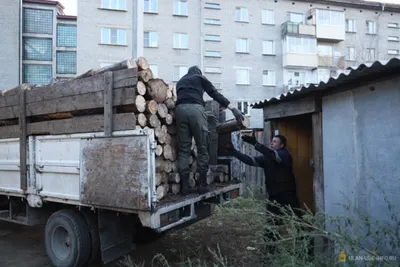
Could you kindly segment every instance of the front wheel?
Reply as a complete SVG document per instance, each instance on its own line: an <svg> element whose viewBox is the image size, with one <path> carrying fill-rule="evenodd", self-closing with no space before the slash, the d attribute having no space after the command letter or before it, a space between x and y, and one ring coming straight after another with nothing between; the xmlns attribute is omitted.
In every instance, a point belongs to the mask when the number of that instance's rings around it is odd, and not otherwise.
<svg viewBox="0 0 400 267"><path fill-rule="evenodd" d="M52 214L48 220L45 229L45 245L47 254L54 266L61 267L81 267L85 266L90 256L91 241L88 227L83 216L77 210L61 210Z"/></svg>

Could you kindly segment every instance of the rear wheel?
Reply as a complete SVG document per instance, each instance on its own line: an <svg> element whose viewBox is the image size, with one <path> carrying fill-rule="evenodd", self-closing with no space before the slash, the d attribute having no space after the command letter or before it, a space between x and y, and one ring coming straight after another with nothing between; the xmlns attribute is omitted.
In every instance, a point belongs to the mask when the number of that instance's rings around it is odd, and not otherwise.
<svg viewBox="0 0 400 267"><path fill-rule="evenodd" d="M100 238L98 229L98 225L97 220L95 214L87 210L83 210L82 213L85 219L87 225L89 229L91 242L91 254L89 258L88 263L90 265L95 264L100 262L101 256Z"/></svg>
<svg viewBox="0 0 400 267"><path fill-rule="evenodd" d="M85 266L90 256L91 241L88 227L82 214L81 214L76 210L61 210L52 214L48 220L45 229L45 245L47 254L54 266L61 267L81 267Z"/></svg>

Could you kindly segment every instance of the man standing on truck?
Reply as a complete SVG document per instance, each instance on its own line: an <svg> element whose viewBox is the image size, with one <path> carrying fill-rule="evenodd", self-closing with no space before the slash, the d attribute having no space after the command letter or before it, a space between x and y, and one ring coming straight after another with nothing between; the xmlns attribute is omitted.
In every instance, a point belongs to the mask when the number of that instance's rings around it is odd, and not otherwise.
<svg viewBox="0 0 400 267"><path fill-rule="evenodd" d="M201 194L208 192L206 177L208 170L209 154L208 156L209 135L207 117L204 107L205 105L203 98L204 91L222 106L231 110L231 111L238 122L244 119L242 113L235 107L221 94L217 91L213 85L207 78L203 76L201 70L196 66L192 66L184 76L178 81L176 86L177 94L176 108L175 112L179 150L178 154L179 170L182 185L181 194L185 195L195 192L189 186L189 176L190 172L189 163L190 154L192 143L192 138L194 137L197 147L198 156L197 161L197 171L199 174L199 183L198 192Z"/></svg>
<svg viewBox="0 0 400 267"><path fill-rule="evenodd" d="M257 142L254 131L251 136L242 136L242 140L254 146L254 148L262 154L261 156L251 157L240 152L234 148L232 143L228 142L224 145L227 152L231 153L235 157L247 165L259 167L264 169L266 189L268 193L270 202L276 201L279 204L283 206L289 205L293 210L297 216L301 217L301 212L296 190L296 183L292 168L292 157L286 148L286 137L282 135L277 135L273 137L269 148ZM267 210L274 214L279 215L281 214L279 207L267 205ZM272 238L274 235L270 232L267 231L266 236Z"/></svg>

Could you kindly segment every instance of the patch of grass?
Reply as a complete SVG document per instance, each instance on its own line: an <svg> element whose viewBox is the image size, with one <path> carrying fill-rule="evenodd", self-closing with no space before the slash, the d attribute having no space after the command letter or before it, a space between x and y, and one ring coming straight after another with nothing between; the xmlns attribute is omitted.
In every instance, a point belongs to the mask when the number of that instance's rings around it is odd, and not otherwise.
<svg viewBox="0 0 400 267"><path fill-rule="evenodd" d="M168 233L163 239L163 247L169 247L168 251L161 249L154 254L151 261L146 265L144 261L136 265L129 256L120 262L120 266L129 267L143 266L160 267L231 267L275 266L284 267L288 266L305 267L331 267L343 264L339 262L339 251L343 250L347 255L346 266L400 266L400 223L398 215L386 195L382 191L382 198L387 205L387 213L391 219L390 221L374 220L363 211L362 207L343 204L338 205L343 211L344 215L329 217L325 214L312 214L308 209L300 219L295 215L292 209L251 196L246 198L240 198L226 206L217 206L213 216L185 229ZM266 204L274 205L281 209L282 215L276 215L266 211ZM324 240L329 240L332 245L319 253L315 253ZM279 238L275 240L264 236L266 229ZM370 260L375 256L398 256L394 259L382 257L377 260ZM363 261L350 260L349 255L363 257ZM278 220L281 224L277 225Z"/></svg>

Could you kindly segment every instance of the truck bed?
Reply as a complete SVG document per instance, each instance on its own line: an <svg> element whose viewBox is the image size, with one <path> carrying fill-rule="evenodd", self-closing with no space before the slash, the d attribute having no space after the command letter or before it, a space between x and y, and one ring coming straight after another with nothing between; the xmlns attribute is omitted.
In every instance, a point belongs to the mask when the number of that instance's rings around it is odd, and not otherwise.
<svg viewBox="0 0 400 267"><path fill-rule="evenodd" d="M183 202L192 201L195 199L200 201L201 200L208 199L216 196L227 190L225 189L236 188L240 183L240 182L233 180L235 181L230 181L222 183L214 183L209 185L209 192L205 194L200 195L197 193L193 193L185 196L179 195L181 194L174 195L170 195L160 200L156 206L156 210L160 209L164 209L168 207L178 205Z"/></svg>
<svg viewBox="0 0 400 267"><path fill-rule="evenodd" d="M220 203L227 192L238 191L240 184L234 181L223 183L215 183L210 185L210 192L200 195L195 193L185 196L179 194L167 196L157 201L156 195L155 172L154 132L151 128L147 130L134 130L114 132L112 137L105 137L103 132L65 135L41 136L29 136L27 158L28 166L27 179L28 189L26 193L21 189L19 158L19 139L0 139L0 195L14 195L24 197L31 195L37 196L41 201L57 202L140 214L150 219L149 227L159 228L160 224L149 218L202 201Z"/></svg>

